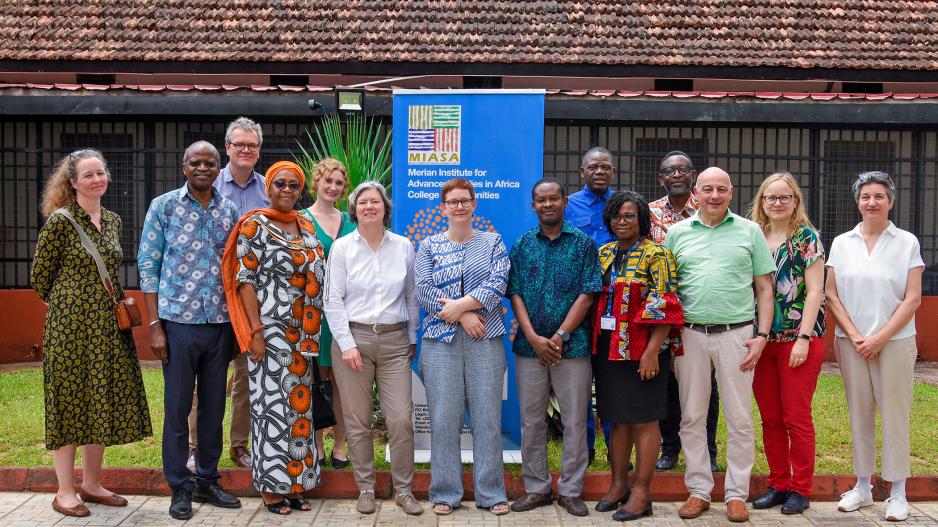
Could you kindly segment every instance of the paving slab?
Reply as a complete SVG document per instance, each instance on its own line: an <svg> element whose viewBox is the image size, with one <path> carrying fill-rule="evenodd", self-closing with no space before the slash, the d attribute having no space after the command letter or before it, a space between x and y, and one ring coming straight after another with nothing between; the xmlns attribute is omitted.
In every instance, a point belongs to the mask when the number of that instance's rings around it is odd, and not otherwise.
<svg viewBox="0 0 938 527"><path fill-rule="evenodd" d="M87 527L137 526L142 527L231 527L248 526L347 527L469 527L569 527L622 526L611 519L613 513L597 513L593 508L596 502L588 502L590 516L574 517L558 506L543 507L527 512L496 516L487 511L475 508L473 501L466 501L450 515L440 516L433 514L430 503L424 501L425 513L419 516L407 516L392 500L379 500L377 514L363 515L355 511L355 500L327 499L311 499L312 511L293 511L290 515L282 516L269 513L258 498L242 498L242 509L223 509L204 504L194 504L195 517L185 522L171 519L167 512L171 498L164 496L127 496L129 507L118 508L89 504L92 515L86 518L68 518L51 510L52 494L18 493L0 493L0 527L82 526ZM693 520L681 520L676 512L682 502L654 502L653 516L630 523L635 526L687 526L706 527L747 525L765 527L810 525L835 527L846 526L938 527L938 502L912 502L910 520L901 523L887 522L882 517L882 502L852 513L837 512L835 502L813 502L804 515L784 516L777 508L762 511L750 510L750 522L741 524L731 523L725 518L725 505L716 501L706 513Z"/></svg>

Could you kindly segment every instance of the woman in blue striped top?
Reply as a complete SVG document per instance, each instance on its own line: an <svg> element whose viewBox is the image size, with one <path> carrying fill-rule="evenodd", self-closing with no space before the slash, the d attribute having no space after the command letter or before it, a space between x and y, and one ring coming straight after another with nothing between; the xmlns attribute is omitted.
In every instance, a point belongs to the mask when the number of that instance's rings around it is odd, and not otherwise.
<svg viewBox="0 0 938 527"><path fill-rule="evenodd" d="M504 483L501 440L501 403L506 362L502 339L506 331L502 310L502 302L507 285L510 262L501 236L494 232L482 232L472 229L473 214L477 205L472 184L462 177L445 182L441 190L443 213L448 221L448 230L421 241L415 264L415 278L420 304L426 311L420 358L420 375L425 386L431 425L431 480L429 495L435 514L448 514L458 507L463 494L460 441L464 413L467 403L472 425L473 451L473 486L477 506L499 515L509 512Z"/></svg>

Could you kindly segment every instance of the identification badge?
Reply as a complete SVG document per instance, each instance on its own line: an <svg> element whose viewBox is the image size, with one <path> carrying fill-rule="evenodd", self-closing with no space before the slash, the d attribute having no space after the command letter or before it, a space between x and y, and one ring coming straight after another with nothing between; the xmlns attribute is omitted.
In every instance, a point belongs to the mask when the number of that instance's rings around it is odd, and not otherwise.
<svg viewBox="0 0 938 527"><path fill-rule="evenodd" d="M601 319L601 330L616 330L616 318L609 316L603 316Z"/></svg>

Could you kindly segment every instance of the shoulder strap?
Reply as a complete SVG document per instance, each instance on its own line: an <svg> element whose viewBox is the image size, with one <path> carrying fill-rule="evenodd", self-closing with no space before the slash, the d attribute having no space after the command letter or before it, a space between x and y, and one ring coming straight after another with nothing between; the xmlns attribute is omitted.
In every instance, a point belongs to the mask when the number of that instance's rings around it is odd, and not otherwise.
<svg viewBox="0 0 938 527"><path fill-rule="evenodd" d="M112 297L116 297L116 295L107 270L102 258L99 252L86 232L82 229L68 209L64 207L56 210L54 213L58 213L65 217L74 227L78 233L82 244L85 249L92 257L95 263L100 277L106 289Z"/></svg>

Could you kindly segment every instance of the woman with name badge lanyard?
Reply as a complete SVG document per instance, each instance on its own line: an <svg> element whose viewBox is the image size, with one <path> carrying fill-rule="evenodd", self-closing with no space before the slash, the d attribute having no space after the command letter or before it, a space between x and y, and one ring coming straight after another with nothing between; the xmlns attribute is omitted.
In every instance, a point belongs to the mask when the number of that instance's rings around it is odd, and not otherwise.
<svg viewBox="0 0 938 527"><path fill-rule="evenodd" d="M317 163L313 168L309 178L309 193L315 200L312 206L302 211L311 221L315 228L316 234L322 245L324 255L327 260L332 246L335 240L352 232L355 228L347 213L337 209L336 204L346 196L349 190L349 182L346 167L340 162L331 158L326 158ZM345 446L346 438L344 418L341 409L340 390L333 390L333 405L336 421L333 430L334 444L331 454L327 457L325 453L322 430L316 430L316 445L320 456L319 460L320 468L324 465L327 459L333 468L340 469L348 467L350 463L347 457ZM322 321L320 336L320 353L317 359L323 379L334 379L331 348L332 334L325 317Z"/></svg>
<svg viewBox="0 0 938 527"><path fill-rule="evenodd" d="M599 249L600 266L603 273L604 291L599 296L595 309L593 335L594 349L592 363L596 386L597 408L601 420L612 423L611 445L612 481L609 490L594 508L600 512L616 511L612 519L619 521L633 521L652 514L650 487L661 439L657 422L665 417L667 409L667 373L673 355L682 354L678 330L683 324L683 311L676 295L676 269L674 259L668 250L650 239L651 223L649 208L644 198L635 192L615 192L608 200L603 211L604 224L617 239ZM633 444L636 449L636 476L632 490L627 487L628 466Z"/></svg>

